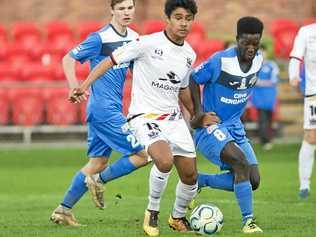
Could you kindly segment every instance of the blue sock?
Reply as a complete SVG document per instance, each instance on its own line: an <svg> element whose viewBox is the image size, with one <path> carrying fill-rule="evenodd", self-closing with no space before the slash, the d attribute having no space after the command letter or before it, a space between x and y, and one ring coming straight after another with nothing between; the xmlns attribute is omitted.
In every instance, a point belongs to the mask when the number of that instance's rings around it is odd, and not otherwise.
<svg viewBox="0 0 316 237"><path fill-rule="evenodd" d="M109 165L105 170L101 172L99 177L103 183L107 183L107 182L126 175L137 169L137 167L131 162L129 157L127 156L123 156L115 162Z"/></svg>
<svg viewBox="0 0 316 237"><path fill-rule="evenodd" d="M199 173L198 178L198 182L199 188L207 186L211 188L229 191L233 191L234 179L234 177L232 173L230 172L224 172L226 173L214 174L207 174Z"/></svg>
<svg viewBox="0 0 316 237"><path fill-rule="evenodd" d="M74 176L71 185L67 192L66 192L62 203L60 204L63 206L68 208L72 208L85 193L87 190L85 179L86 176L80 171Z"/></svg>
<svg viewBox="0 0 316 237"><path fill-rule="evenodd" d="M251 185L249 181L243 181L243 182L235 184L234 187L235 196L236 196L242 215L243 219L243 224L248 218L252 218L253 216L253 210L252 189Z"/></svg>

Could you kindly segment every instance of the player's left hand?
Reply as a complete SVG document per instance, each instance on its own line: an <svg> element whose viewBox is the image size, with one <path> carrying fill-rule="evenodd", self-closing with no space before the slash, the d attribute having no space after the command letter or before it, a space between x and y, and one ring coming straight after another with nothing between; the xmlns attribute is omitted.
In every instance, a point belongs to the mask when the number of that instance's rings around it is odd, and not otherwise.
<svg viewBox="0 0 316 237"><path fill-rule="evenodd" d="M195 116L194 116L192 120L190 122L191 127L194 128L205 128L211 125L215 124L220 123L220 119L216 114L215 112L208 112L206 113L199 114Z"/></svg>
<svg viewBox="0 0 316 237"><path fill-rule="evenodd" d="M79 103L85 100L87 100L87 96L90 94L88 92L83 90L80 88L75 88L71 90L69 95L68 100L72 103Z"/></svg>

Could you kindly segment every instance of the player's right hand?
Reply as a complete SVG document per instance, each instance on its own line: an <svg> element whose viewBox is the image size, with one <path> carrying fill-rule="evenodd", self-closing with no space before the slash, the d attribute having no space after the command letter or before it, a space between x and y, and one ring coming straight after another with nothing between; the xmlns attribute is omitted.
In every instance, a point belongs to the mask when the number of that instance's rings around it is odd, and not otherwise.
<svg viewBox="0 0 316 237"><path fill-rule="evenodd" d="M68 100L72 103L79 103L83 101L87 100L87 96L90 94L86 91L84 91L80 88L74 88L72 89L71 89L69 93Z"/></svg>

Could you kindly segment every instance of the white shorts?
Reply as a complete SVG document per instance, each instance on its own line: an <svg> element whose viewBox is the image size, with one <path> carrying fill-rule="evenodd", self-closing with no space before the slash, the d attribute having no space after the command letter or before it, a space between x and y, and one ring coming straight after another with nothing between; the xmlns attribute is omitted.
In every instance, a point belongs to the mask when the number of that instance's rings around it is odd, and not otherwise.
<svg viewBox="0 0 316 237"><path fill-rule="evenodd" d="M170 146L173 156L183 156L192 158L196 157L195 149L193 140L189 130L184 119L183 118L176 120L157 120L146 118L139 116L129 121L130 126L132 132L140 143L146 147L146 151L150 145L159 140L163 140L168 142Z"/></svg>
<svg viewBox="0 0 316 237"><path fill-rule="evenodd" d="M305 97L304 100L304 129L316 129L316 96L313 96L309 97Z"/></svg>

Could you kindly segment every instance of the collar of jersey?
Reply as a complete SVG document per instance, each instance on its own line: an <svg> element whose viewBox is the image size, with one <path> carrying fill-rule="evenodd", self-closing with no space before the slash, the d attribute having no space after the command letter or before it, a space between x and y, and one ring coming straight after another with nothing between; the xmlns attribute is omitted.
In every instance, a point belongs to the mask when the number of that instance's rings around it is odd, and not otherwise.
<svg viewBox="0 0 316 237"><path fill-rule="evenodd" d="M120 34L115 28L112 24L109 24L109 25L115 32L117 34L122 37L126 37L127 35L127 28L125 34Z"/></svg>
<svg viewBox="0 0 316 237"><path fill-rule="evenodd" d="M166 32L167 31L163 31L164 34L169 41L177 46L183 46L184 45L184 41L182 44L179 44L175 42L171 39L169 37Z"/></svg>

